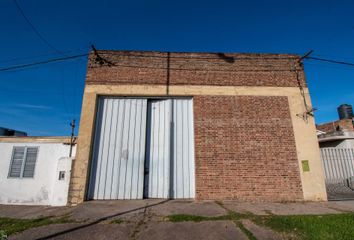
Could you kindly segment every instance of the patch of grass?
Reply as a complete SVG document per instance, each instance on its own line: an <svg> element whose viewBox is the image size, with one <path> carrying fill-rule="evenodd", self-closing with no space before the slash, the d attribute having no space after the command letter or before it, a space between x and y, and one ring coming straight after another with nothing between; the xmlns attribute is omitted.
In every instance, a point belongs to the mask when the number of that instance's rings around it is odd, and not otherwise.
<svg viewBox="0 0 354 240"><path fill-rule="evenodd" d="M6 218L0 217L0 231L9 236L15 233L21 232L30 228L53 224L67 223L72 222L74 222L67 217L69 216L64 216L59 218L47 217L42 217L34 219L22 219Z"/></svg>
<svg viewBox="0 0 354 240"><path fill-rule="evenodd" d="M115 219L111 221L110 220L110 224L122 224L124 221L120 219Z"/></svg>
<svg viewBox="0 0 354 240"><path fill-rule="evenodd" d="M232 219L230 215L226 215L214 217L209 217L193 215L181 214L174 214L176 215L171 215L166 217L166 220L173 222L179 222L190 221L194 222L209 221L227 220L231 220Z"/></svg>
<svg viewBox="0 0 354 240"><path fill-rule="evenodd" d="M242 232L247 236L249 240L257 240L257 238L246 228L244 226L240 221L235 221L236 226L239 227Z"/></svg>
<svg viewBox="0 0 354 240"><path fill-rule="evenodd" d="M242 219L248 219L254 216L254 214L250 212L240 213L233 211L232 211L225 207L223 203L219 201L214 202L219 205L219 206L225 210L226 210L228 216L230 216L230 218L235 220Z"/></svg>
<svg viewBox="0 0 354 240"><path fill-rule="evenodd" d="M6 240L8 237L6 233L4 232L6 231L0 230L0 240Z"/></svg>
<svg viewBox="0 0 354 240"><path fill-rule="evenodd" d="M290 233L294 233L300 239L309 240L307 239L316 240L354 240L354 213L346 213L344 214L316 215L287 216L270 216L260 217L252 219L254 221L259 224L262 224L277 231L281 232Z"/></svg>
<svg viewBox="0 0 354 240"><path fill-rule="evenodd" d="M233 212L229 212L229 214L215 217L209 217L203 216L191 215L181 214L171 215L166 218L168 221L175 222L182 222L189 221L193 222L212 221L229 220L233 221L248 238L248 239L253 240L257 240L251 232L243 226L243 225L239 220L243 218L245 218L245 216L250 216L248 215L240 214Z"/></svg>
<svg viewBox="0 0 354 240"><path fill-rule="evenodd" d="M270 228L275 231L285 234L284 236L291 236L291 238L306 240L354 240L354 213L335 214L323 215L307 215L281 216L275 215L263 216L259 216L251 214L242 214L231 211L226 215L215 217L209 217L193 215L179 214L167 216L166 220L173 222L182 222L187 221L198 222L207 221L230 220L234 222L247 236L249 239L254 240L256 239L252 233L244 227L240 220L243 219L248 219L260 225L263 225Z"/></svg>

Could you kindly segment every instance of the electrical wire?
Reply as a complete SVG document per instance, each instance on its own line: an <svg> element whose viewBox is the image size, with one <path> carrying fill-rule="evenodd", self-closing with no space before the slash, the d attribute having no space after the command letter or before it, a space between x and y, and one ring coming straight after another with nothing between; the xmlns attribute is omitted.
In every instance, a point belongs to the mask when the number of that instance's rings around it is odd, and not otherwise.
<svg viewBox="0 0 354 240"><path fill-rule="evenodd" d="M55 91L51 91L47 90L43 91L30 89L31 90L26 89L24 90L11 88L7 88L2 86L0 88L0 92L9 93L9 94L18 93L23 95L24 94L28 94L33 96L34 93L40 95L50 95L50 96L54 95L58 96L62 95L62 93Z"/></svg>
<svg viewBox="0 0 354 240"><path fill-rule="evenodd" d="M23 10L17 1L18 0L13 0L14 3L19 12L30 27L34 33L39 37L42 42L50 48L61 55L66 56L63 52L59 50L45 39L44 37L38 30L31 22L24 12Z"/></svg>
<svg viewBox="0 0 354 240"><path fill-rule="evenodd" d="M84 53L86 54L81 54L70 56L60 58L50 59L42 61L31 63L0 68L0 72L7 71L16 70L29 67L56 62L79 58L88 56L90 54ZM235 69L231 70L223 69L209 69L206 71L215 72L292 72L301 70L303 69L296 69L292 68L286 69L278 68L280 69ZM131 65L121 64L105 59L108 57L104 56L105 57L99 56L103 59L110 62L111 66L131 68L148 69L156 69L165 70L168 68L166 67L143 66L141 65ZM354 64L346 62L326 59L308 56L304 59L308 59L338 64L342 64L350 66L354 66ZM178 68L170 67L169 70L184 71L204 71L207 69L193 68ZM91 66L91 68L98 68L104 65L99 65L97 66ZM135 58L135 55L130 55ZM248 59L247 57L242 59ZM266 57L261 59L267 59ZM189 59L194 59L193 57ZM289 58L294 59L295 58Z"/></svg>
<svg viewBox="0 0 354 240"><path fill-rule="evenodd" d="M293 61L293 65L296 78L300 92L301 96L302 96L305 109L305 112L301 114L297 114L297 116L302 117L304 121L308 122L308 115L311 115L313 111L313 109L309 108L309 106L307 102L305 93L300 76L300 73L297 68L296 65L295 61Z"/></svg>
<svg viewBox="0 0 354 240"><path fill-rule="evenodd" d="M234 57L235 61L240 60L282 60L287 59L292 60L301 58L299 57ZM310 59L319 61L323 61L332 63L341 64L352 66L354 66L354 63L353 63L342 61L328 59L308 56L303 59ZM191 57L177 56L170 56L171 59L193 59L206 60L210 60L215 59L222 60L222 58L220 57L197 57L189 56ZM168 58L168 56L145 55L137 54L124 54L126 55L121 55L119 56L126 57L133 57L152 58ZM117 54L107 51L99 51L97 52L101 54L99 55L109 55L113 56ZM127 53L130 51L122 51Z"/></svg>
<svg viewBox="0 0 354 240"><path fill-rule="evenodd" d="M60 58L50 59L42 61L31 63L0 68L0 72L8 71L17 70L29 67L56 62L68 60L84 57L90 55L88 54L80 54L76 55L70 56ZM290 71L296 71L293 69L256 69L232 70L212 69L208 69L208 71L219 72L275 72L279 71L283 72ZM111 61L112 65L113 66L120 67L137 68L141 69L141 68L166 70L168 68L166 67L158 67L148 66L134 65L130 65L118 64ZM170 70L189 71L205 71L205 69L191 68L192 69L186 68L175 68L171 67ZM100 65L97 67L91 67L94 68L103 67Z"/></svg>
<svg viewBox="0 0 354 240"><path fill-rule="evenodd" d="M65 60L74 58L68 56L54 46L47 40L44 37L32 23L26 15L21 7L17 1L18 0L13 0L14 3L16 7L29 26L30 26L33 31L45 45L52 49L59 54L65 57L67 58ZM9 68L0 69L0 71L6 71L27 67L33 66L46 63L45 61L43 62L28 64L20 66L8 67ZM63 98L65 110L68 112L65 99L66 99L65 94L65 89L63 89ZM62 86L65 85L64 79L62 79ZM59 61L57 60L52 60L51 62L55 61Z"/></svg>
<svg viewBox="0 0 354 240"><path fill-rule="evenodd" d="M41 59L45 57L46 58L56 57L57 53L52 51L51 52L47 52L42 54L37 55L17 57L4 59L5 58L0 59L0 63L10 63L10 62L14 64L18 63L19 64L23 63L25 61L35 61ZM82 48L72 50L64 51L62 52L69 55L68 56L75 54L79 54L83 52L88 52L87 50Z"/></svg>
<svg viewBox="0 0 354 240"><path fill-rule="evenodd" d="M306 66L309 67L311 66L312 67L316 66L317 68L318 66L322 69L324 69L327 71L333 70L334 71L339 71L337 70L344 71L353 71L354 68L352 66L339 64L335 64L327 62L319 61L306 61Z"/></svg>
<svg viewBox="0 0 354 240"><path fill-rule="evenodd" d="M325 54L319 54L315 53L317 54L311 54L311 56L322 58L331 59L342 59L346 61L354 61L354 58L352 57L344 56L329 54L331 55Z"/></svg>
<svg viewBox="0 0 354 240"><path fill-rule="evenodd" d="M345 65L352 66L354 66L354 63L347 62L335 60L333 60L321 58L308 56L309 57L304 58L307 59L308 59L320 61L332 63Z"/></svg>
<svg viewBox="0 0 354 240"><path fill-rule="evenodd" d="M31 67L39 65L62 61L74 59L83 57L88 56L87 52L86 54L81 54L70 56L58 58L50 59L42 61L31 63L19 65L12 66L1 68L0 67L0 72L8 71L17 70L29 67Z"/></svg>

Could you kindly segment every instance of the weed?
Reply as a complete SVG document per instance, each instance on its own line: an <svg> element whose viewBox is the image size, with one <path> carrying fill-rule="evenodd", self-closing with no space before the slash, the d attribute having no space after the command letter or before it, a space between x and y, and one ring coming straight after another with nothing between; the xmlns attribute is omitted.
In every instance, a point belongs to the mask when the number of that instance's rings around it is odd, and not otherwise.
<svg viewBox="0 0 354 240"><path fill-rule="evenodd" d="M115 219L109 222L112 224L122 224L124 221L120 219Z"/></svg>
<svg viewBox="0 0 354 240"><path fill-rule="evenodd" d="M2 231L2 235L6 235L8 236L15 233L21 232L27 229L46 225L55 224L65 223L74 222L67 216L63 216L55 218L51 217L42 217L34 219L24 219L4 218L0 218L0 228Z"/></svg>

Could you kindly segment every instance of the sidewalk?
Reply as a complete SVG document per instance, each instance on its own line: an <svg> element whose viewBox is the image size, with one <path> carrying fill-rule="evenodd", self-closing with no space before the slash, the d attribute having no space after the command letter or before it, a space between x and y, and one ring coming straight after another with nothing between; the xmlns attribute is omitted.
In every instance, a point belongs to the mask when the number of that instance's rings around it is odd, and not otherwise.
<svg viewBox="0 0 354 240"><path fill-rule="evenodd" d="M49 225L27 230L18 234L13 235L8 239L249 239L246 233L250 232L256 239L282 239L280 235L264 227L259 226L247 219L243 219L243 215L258 215L262 216L271 215L337 214L347 212L354 212L354 201L288 203L253 203L229 201L218 202L208 201L164 200L150 199L146 200L112 201L89 201L74 207L17 206L11 205L0 205L0 217L32 219L42 216L68 216L75 222L71 223ZM208 221L183 221L184 215L191 215L195 218L205 219ZM230 212L241 215L236 220L226 217ZM182 221L168 221L168 216L177 215Z"/></svg>

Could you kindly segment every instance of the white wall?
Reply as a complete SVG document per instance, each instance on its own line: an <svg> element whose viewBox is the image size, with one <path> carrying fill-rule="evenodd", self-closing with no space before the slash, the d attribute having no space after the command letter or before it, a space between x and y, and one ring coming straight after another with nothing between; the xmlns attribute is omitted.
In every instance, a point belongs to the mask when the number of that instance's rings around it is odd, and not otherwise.
<svg viewBox="0 0 354 240"><path fill-rule="evenodd" d="M66 205L67 199L67 193L70 179L71 159L68 159L70 146L62 143L16 142L0 142L0 204L13 204L36 205ZM33 178L8 178L8 174L11 162L12 152L14 146L34 146L39 148L38 151L37 159ZM65 179L61 181L58 180L59 174L59 170L64 170L68 171L65 174ZM60 159L64 157L66 159Z"/></svg>

